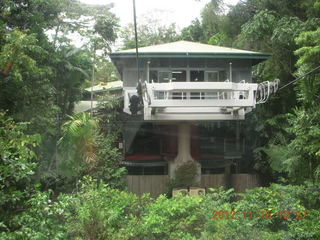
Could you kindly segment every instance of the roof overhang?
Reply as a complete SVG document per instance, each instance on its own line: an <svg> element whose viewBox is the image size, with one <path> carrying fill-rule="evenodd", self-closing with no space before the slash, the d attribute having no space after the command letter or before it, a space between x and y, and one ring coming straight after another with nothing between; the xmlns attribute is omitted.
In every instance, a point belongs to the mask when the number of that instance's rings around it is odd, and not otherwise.
<svg viewBox="0 0 320 240"><path fill-rule="evenodd" d="M162 44L152 46L142 47L138 49L139 55L139 59L144 60L164 58L181 58L190 59L194 58L201 59L241 59L252 60L252 65L255 65L267 59L271 56L271 54L238 49L226 47L216 46L194 42L182 41L175 42ZM109 54L111 59L119 70L121 70L121 62L125 60L134 61L136 57L136 53L135 49L130 49L126 50L123 50Z"/></svg>
<svg viewBox="0 0 320 240"><path fill-rule="evenodd" d="M160 52L162 53L156 52L149 52L147 53L139 52L139 57L142 58L173 58L171 57L180 58L211 58L216 59L214 58L222 59L220 58L226 59L224 58L231 59L253 59L266 60L269 56L270 58L271 54L265 53L208 53L198 52L200 53L194 52L191 53L187 52L184 53L180 52ZM136 54L134 53L130 53L117 52L109 54L112 60L127 58L136 58Z"/></svg>

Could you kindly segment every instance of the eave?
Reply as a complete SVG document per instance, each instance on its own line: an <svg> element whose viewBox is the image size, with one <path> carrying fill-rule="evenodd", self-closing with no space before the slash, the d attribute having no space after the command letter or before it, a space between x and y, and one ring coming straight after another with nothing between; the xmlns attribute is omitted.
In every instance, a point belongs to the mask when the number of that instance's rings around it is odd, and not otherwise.
<svg viewBox="0 0 320 240"><path fill-rule="evenodd" d="M265 53L227 53L221 52L217 53L191 52L193 53L185 52L186 53L178 52L160 52L162 53L156 52L149 52L145 53L143 52L139 52L139 57L142 58L172 58L170 57L179 58L205 58L234 59L257 59L264 60L271 56L271 54ZM111 59L113 59L134 58L136 57L136 53L126 52L116 52L110 54Z"/></svg>

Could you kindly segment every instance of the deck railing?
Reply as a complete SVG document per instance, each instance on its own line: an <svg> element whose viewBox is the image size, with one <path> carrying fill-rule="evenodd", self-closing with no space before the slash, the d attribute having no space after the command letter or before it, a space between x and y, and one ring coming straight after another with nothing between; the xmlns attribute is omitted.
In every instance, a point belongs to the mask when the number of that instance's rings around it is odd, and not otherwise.
<svg viewBox="0 0 320 240"><path fill-rule="evenodd" d="M258 84L239 82L241 83L225 82L180 82L158 83L151 83L145 82L143 85L142 90L144 106L144 114L145 120L181 120L185 119L196 120L216 120L239 119L244 119L245 114L255 107L255 94Z"/></svg>
<svg viewBox="0 0 320 240"><path fill-rule="evenodd" d="M193 106L208 106L215 107L213 106L226 107L253 107L255 103L254 93L257 89L257 84L245 83L219 82L180 82L158 83L149 83L145 82L144 89L144 100L150 107L170 107ZM206 101L198 101L200 100L208 100Z"/></svg>

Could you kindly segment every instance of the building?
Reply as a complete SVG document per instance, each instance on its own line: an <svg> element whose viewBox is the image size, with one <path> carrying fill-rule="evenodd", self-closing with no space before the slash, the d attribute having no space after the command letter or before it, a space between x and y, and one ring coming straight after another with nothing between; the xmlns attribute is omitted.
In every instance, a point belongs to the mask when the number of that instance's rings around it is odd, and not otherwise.
<svg viewBox="0 0 320 240"><path fill-rule="evenodd" d="M124 163L128 169L129 175L161 175L173 177L177 168L188 161L196 162L199 185L202 175L233 173L245 172L246 162L245 155L246 151L245 134L241 126L245 116L255 108L256 104L265 102L271 93L276 92L279 81L260 83L252 83L252 67L268 58L268 54L210 45L184 41L170 43L139 48L139 58L137 66L135 49L119 51L110 55L123 80L124 111L129 116L124 129Z"/></svg>
<svg viewBox="0 0 320 240"><path fill-rule="evenodd" d="M91 110L91 104L94 110L97 106L98 102L98 98L102 96L107 92L113 96L120 97L122 96L122 90L123 82L119 80L118 81L108 82L100 82L99 84L92 87L86 88L84 90L83 96L82 100L75 104L74 111L74 113L87 112ZM92 102L91 99L91 93L92 95Z"/></svg>

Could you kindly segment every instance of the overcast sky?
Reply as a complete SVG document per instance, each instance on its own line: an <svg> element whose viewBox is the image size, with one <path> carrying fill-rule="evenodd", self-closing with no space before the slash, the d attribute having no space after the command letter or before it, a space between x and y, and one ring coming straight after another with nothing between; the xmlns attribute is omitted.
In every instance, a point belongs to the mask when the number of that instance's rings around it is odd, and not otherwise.
<svg viewBox="0 0 320 240"><path fill-rule="evenodd" d="M198 1L194 0L136 0L136 10L138 18L141 16L148 15L150 14L158 19L164 19L163 23L169 24L172 23L176 23L176 25L180 30L184 27L190 25L191 21L196 18L200 16L201 9L211 0L202 0ZM121 19L121 25L123 26L133 21L132 0L79 0L82 2L89 4L103 4L114 3L114 8L111 10ZM224 0L224 3L234 5L240 0Z"/></svg>

